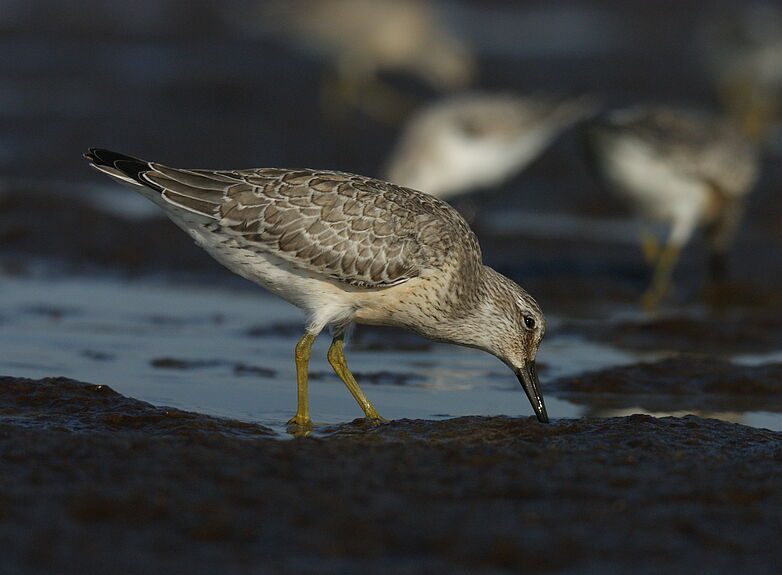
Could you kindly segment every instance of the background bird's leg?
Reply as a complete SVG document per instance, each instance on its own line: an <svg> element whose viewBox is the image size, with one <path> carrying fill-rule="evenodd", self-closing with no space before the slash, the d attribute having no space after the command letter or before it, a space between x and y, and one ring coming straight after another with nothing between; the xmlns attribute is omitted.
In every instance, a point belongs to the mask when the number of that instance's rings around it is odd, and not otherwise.
<svg viewBox="0 0 782 575"><path fill-rule="evenodd" d="M659 240L656 234L650 229L645 227L641 230L640 237L641 250L646 263L650 266L654 266L661 254L661 248Z"/></svg>
<svg viewBox="0 0 782 575"><path fill-rule="evenodd" d="M772 128L779 120L779 104L777 96L757 86L753 86L748 90L749 95L740 119L740 126L747 137L758 146L768 143Z"/></svg>
<svg viewBox="0 0 782 575"><path fill-rule="evenodd" d="M648 311L653 311L659 304L669 291L672 283L672 273L678 259L682 247L692 235L696 224L700 206L694 205L682 211L673 223L668 237L665 244L660 250L654 266L651 284L642 297L642 306Z"/></svg>
<svg viewBox="0 0 782 575"><path fill-rule="evenodd" d="M347 109L345 100L342 96L342 87L340 78L333 71L329 70L322 75L319 92L321 111L327 120L334 124L340 124L346 122L347 113Z"/></svg>
<svg viewBox="0 0 782 575"><path fill-rule="evenodd" d="M296 415L287 423L308 427L312 426L308 408L308 365L311 354L311 349L316 337L316 334L307 333L300 339L295 348L295 359L297 375L297 408Z"/></svg>
<svg viewBox="0 0 782 575"><path fill-rule="evenodd" d="M363 62L352 60L342 60L331 75L325 77L321 83L320 95L322 108L327 117L337 123L346 120L349 109L357 110L381 124L397 126L412 112L415 102L377 77L377 69Z"/></svg>
<svg viewBox="0 0 782 575"><path fill-rule="evenodd" d="M654 267L652 282L649 287L642 296L642 305L647 311L651 311L655 309L669 291L671 287L672 272L678 259L680 251L680 245L668 242L661 251Z"/></svg>
<svg viewBox="0 0 782 575"><path fill-rule="evenodd" d="M414 106L414 102L403 93L376 76L372 76L367 78L356 101L356 107L379 123L390 126L399 126L405 118L409 116Z"/></svg>
<svg viewBox="0 0 782 575"><path fill-rule="evenodd" d="M738 228L743 213L744 203L734 198L721 196L721 200L717 207L717 212L712 222L706 227L705 232L709 247L709 269L711 282L718 283L724 281L727 269L726 262L726 254Z"/></svg>
<svg viewBox="0 0 782 575"><path fill-rule="evenodd" d="M370 419L385 420L381 417L360 388L354 377L350 371L343 351L344 341L344 332L335 335L327 355L329 363L353 396L363 411L366 417Z"/></svg>
<svg viewBox="0 0 782 575"><path fill-rule="evenodd" d="M768 139L770 135L770 128L779 120L779 99L774 90L768 90L756 81L748 73L740 74L734 73L721 78L718 87L718 94L724 108L729 112L737 126L757 145L763 145Z"/></svg>

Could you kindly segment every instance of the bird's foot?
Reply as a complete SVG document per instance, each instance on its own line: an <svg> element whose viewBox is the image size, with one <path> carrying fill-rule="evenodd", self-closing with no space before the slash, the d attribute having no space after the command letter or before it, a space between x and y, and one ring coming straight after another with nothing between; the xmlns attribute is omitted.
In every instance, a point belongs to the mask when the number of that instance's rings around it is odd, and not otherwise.
<svg viewBox="0 0 782 575"><path fill-rule="evenodd" d="M381 416L380 415L371 403L367 402L367 406L364 406L363 410L364 410L365 419L369 422L377 426L383 423L387 423L391 421Z"/></svg>
<svg viewBox="0 0 782 575"><path fill-rule="evenodd" d="M303 416L298 414L287 422L287 431L296 437L309 435L312 431L314 426L309 416Z"/></svg>
<svg viewBox="0 0 782 575"><path fill-rule="evenodd" d="M297 438L310 436L314 429L312 422L309 418L301 418L297 416L288 421L286 427L286 431L291 435Z"/></svg>
<svg viewBox="0 0 782 575"><path fill-rule="evenodd" d="M644 259L648 265L653 266L659 259L661 252L661 248L658 238L651 233L645 233L641 235L641 249Z"/></svg>
<svg viewBox="0 0 782 575"><path fill-rule="evenodd" d="M378 415L370 417L366 417L365 419L371 426L375 427L379 427L383 424L391 421Z"/></svg>
<svg viewBox="0 0 782 575"><path fill-rule="evenodd" d="M312 426L312 422L310 416L303 416L298 414L290 419L287 423L287 425Z"/></svg>

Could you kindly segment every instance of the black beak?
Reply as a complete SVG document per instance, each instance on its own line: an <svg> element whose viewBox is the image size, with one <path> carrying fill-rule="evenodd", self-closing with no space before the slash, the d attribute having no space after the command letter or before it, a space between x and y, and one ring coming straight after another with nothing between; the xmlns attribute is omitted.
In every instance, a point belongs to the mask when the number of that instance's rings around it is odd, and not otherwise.
<svg viewBox="0 0 782 575"><path fill-rule="evenodd" d="M520 368L514 368L514 371L528 398L540 423L548 423L549 421L543 398L540 389L539 381L534 360L530 361Z"/></svg>

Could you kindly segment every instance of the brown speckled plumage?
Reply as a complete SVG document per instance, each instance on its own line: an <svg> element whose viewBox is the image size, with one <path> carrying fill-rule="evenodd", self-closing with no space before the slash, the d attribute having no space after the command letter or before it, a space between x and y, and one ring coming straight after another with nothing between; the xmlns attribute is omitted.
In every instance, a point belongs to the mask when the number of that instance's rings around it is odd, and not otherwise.
<svg viewBox="0 0 782 575"><path fill-rule="evenodd" d="M426 268L439 268L454 250L468 254L480 262L480 250L475 236L461 217L451 207L427 195L378 180L333 171L265 169L234 171L181 170L150 163L149 170L141 173L140 178L159 188L172 203L215 220L214 226L234 234L239 246L249 249L272 249L280 257L299 267L355 286L370 287L391 286L420 275Z"/></svg>

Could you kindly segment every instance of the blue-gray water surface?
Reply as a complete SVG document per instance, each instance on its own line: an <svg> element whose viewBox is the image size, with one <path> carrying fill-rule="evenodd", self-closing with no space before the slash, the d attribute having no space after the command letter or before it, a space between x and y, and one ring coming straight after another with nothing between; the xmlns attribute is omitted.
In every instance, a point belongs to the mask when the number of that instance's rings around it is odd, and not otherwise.
<svg viewBox="0 0 782 575"><path fill-rule="evenodd" d="M295 409L296 394L293 349L304 316L299 310L264 292L178 285L150 279L125 282L88 277L45 279L3 277L0 287L0 346L4 352L0 362L0 373L23 377L63 376L113 387L120 393L156 404L262 423L281 432ZM395 345L392 331L384 343L382 330L378 342L346 351L349 362L364 390L385 418L437 419L467 415L531 415L531 408L512 374L498 360L482 352L444 344ZM570 335L557 335L558 317L554 317L538 357L543 388L553 379L661 357L654 353L632 353ZM353 420L362 413L324 360L329 338L324 332L315 345L311 363L310 408L316 423L331 424ZM782 415L762 412L708 412L709 416L777 430L782 429ZM546 394L549 413L554 418L579 417L585 408ZM755 365L780 359L777 353L733 358ZM620 415L645 412L641 409L590 410L591 415ZM670 397L671 412L653 415L683 414L676 409L676 397Z"/></svg>

